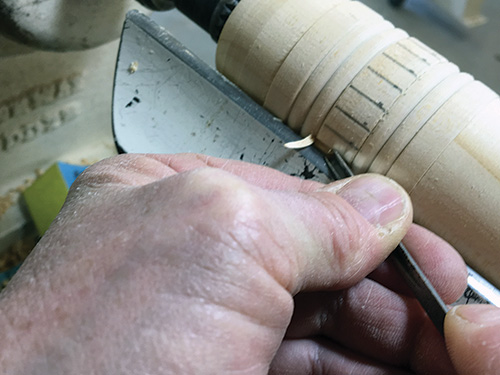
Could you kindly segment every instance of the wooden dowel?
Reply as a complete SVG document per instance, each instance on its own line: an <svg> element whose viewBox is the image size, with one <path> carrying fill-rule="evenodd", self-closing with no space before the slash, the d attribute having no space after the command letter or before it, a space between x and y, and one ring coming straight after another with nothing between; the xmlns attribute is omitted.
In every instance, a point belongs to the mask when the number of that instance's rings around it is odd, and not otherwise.
<svg viewBox="0 0 500 375"><path fill-rule="evenodd" d="M459 72L456 66L422 43L386 21L378 14L359 2L346 0L319 0L309 1L287 0L241 0L222 31L217 54L217 66L219 70L302 136L313 136L317 147L327 153L337 149L357 172L373 172L385 174L399 182L411 195L415 208L415 221L436 232L457 248L468 262L496 285L500 286L500 200L500 99L497 94L467 74Z"/></svg>
<svg viewBox="0 0 500 375"><path fill-rule="evenodd" d="M336 53L336 48L344 36L351 33L358 26L363 24L365 19L374 17L374 12L356 2L351 2L341 7L335 6L326 13L315 23L310 28L296 44L279 69L272 82L264 101L264 107L268 109L282 119L287 120L296 98L314 71L319 66L329 53ZM336 14L339 22L331 23L332 12ZM297 69L295 64L300 64L301 68ZM304 56L311 56L306 60ZM294 124L288 123L292 128ZM382 21L382 17L378 18Z"/></svg>

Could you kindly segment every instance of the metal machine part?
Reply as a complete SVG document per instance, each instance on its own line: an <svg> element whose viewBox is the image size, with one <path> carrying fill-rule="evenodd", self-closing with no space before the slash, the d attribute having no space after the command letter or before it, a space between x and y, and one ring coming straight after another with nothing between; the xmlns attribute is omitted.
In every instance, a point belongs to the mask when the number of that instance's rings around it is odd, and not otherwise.
<svg viewBox="0 0 500 375"><path fill-rule="evenodd" d="M21 0L0 0L0 33L21 44L27 45L38 49L54 51L67 51L82 50L96 47L116 39L119 37L125 14L130 10L136 8L144 9L134 0L109 0L105 1L97 0L80 1L76 0L47 0L43 1Z"/></svg>
<svg viewBox="0 0 500 375"><path fill-rule="evenodd" d="M217 41L224 25L229 16L240 0L175 0L171 1L167 0L137 0L143 5L153 10L168 10L176 7L189 18L210 34L213 39Z"/></svg>
<svg viewBox="0 0 500 375"><path fill-rule="evenodd" d="M113 105L113 128L117 147L122 152L158 152L163 153L196 152L218 157L237 159L269 166L287 173L328 183L332 176L322 154L312 146L299 152L284 148L283 143L298 140L299 137L279 120L275 118L230 82L195 56L168 33L145 16L137 12L130 12L125 23L116 69ZM470 269L469 278L469 287L458 303L490 303L500 305L499 293L497 289ZM335 174L340 178L346 177L345 172L339 169Z"/></svg>
<svg viewBox="0 0 500 375"><path fill-rule="evenodd" d="M217 72L207 65L174 39L169 33L138 12L131 12L127 17L122 38L116 70L113 103L113 128L117 148L122 152L167 152L171 153L194 152L225 158L237 159L269 166L293 174L316 179L325 182L329 181L328 170L322 156L316 149L306 149L302 153L307 159L297 151L284 148L282 143L299 139L295 133L250 99L247 95Z"/></svg>
<svg viewBox="0 0 500 375"><path fill-rule="evenodd" d="M144 6L150 9L157 11L164 11L172 9L175 7L174 1L170 0L136 0Z"/></svg>

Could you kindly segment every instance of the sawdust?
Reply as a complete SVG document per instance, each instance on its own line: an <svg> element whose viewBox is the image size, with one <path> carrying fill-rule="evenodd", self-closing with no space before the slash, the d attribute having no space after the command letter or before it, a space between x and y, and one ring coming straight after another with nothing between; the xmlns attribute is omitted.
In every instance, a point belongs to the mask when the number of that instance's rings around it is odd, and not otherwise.
<svg viewBox="0 0 500 375"><path fill-rule="evenodd" d="M0 253L0 273L4 272L18 265L25 260L27 256L31 253L36 244L36 240L35 236L29 236L16 242L7 249L7 250Z"/></svg>
<svg viewBox="0 0 500 375"><path fill-rule="evenodd" d="M133 74L138 70L139 64L137 61L132 61L134 62L131 62L128 68L128 72L129 74Z"/></svg>
<svg viewBox="0 0 500 375"><path fill-rule="evenodd" d="M101 160L102 159L93 159L81 158L79 164L79 165L84 166L89 166L94 164Z"/></svg>
<svg viewBox="0 0 500 375"><path fill-rule="evenodd" d="M0 253L0 274L11 269L24 261L36 244L36 237L32 235L24 238L16 242L8 248ZM33 179L27 179L25 183L9 191L4 195L0 197L0 221L5 214L17 201L22 192L33 183ZM0 287L0 291L6 286L8 281L1 278Z"/></svg>
<svg viewBox="0 0 500 375"><path fill-rule="evenodd" d="M13 189L11 189L5 194L0 197L0 220L11 207L18 201L19 195L23 193L28 187L32 185L35 180L34 178L29 178L24 181L24 183L20 185ZM42 174L36 171L35 171L37 177Z"/></svg>
<svg viewBox="0 0 500 375"><path fill-rule="evenodd" d="M0 197L0 220L3 216L7 211L14 203L15 194L13 192L9 192L5 195Z"/></svg>

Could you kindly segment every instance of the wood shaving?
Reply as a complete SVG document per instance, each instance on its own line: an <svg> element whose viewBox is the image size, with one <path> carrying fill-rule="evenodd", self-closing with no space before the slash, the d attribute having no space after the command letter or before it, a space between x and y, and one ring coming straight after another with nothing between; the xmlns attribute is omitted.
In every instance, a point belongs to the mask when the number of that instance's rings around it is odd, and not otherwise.
<svg viewBox="0 0 500 375"><path fill-rule="evenodd" d="M10 190L4 195L0 197L0 220L10 208L18 201L19 195L23 193L28 187L32 185L35 180L34 178L27 178L24 183ZM40 176L44 173L40 170L36 170L35 173L38 178Z"/></svg>
<svg viewBox="0 0 500 375"><path fill-rule="evenodd" d="M135 73L138 69L139 65L140 64L136 61L132 62L131 62L128 68L128 73L131 74Z"/></svg>
<svg viewBox="0 0 500 375"><path fill-rule="evenodd" d="M293 142L289 142L285 144L284 145L285 148L294 149L300 149L308 147L314 144L315 141L313 136L311 135L310 135L305 138L301 140Z"/></svg>
<svg viewBox="0 0 500 375"><path fill-rule="evenodd" d="M14 197L12 192L10 192L5 195L0 197L0 218L6 213L9 208L13 205L14 201Z"/></svg>

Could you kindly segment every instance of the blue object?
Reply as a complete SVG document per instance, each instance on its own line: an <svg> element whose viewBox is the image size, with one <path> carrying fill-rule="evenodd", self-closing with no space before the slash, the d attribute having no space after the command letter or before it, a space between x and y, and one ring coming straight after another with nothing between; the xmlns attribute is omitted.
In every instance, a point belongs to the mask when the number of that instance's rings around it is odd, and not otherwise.
<svg viewBox="0 0 500 375"><path fill-rule="evenodd" d="M62 162L57 162L59 169L68 189L73 183L76 179L87 167L85 166L81 166L69 164Z"/></svg>

